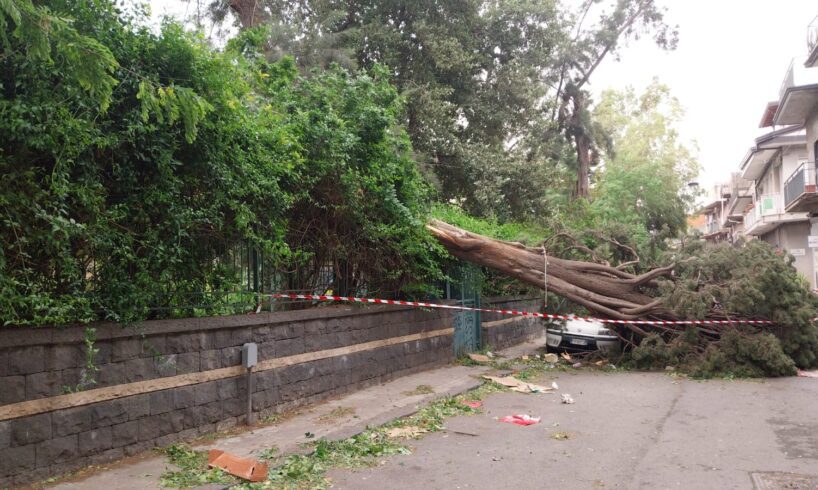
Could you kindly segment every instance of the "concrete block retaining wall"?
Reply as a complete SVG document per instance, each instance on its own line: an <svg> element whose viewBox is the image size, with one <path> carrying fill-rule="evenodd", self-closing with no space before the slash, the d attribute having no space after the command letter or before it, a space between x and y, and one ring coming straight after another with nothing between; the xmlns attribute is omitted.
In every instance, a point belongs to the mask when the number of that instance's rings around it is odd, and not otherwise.
<svg viewBox="0 0 818 490"><path fill-rule="evenodd" d="M536 339L545 335L545 324L541 318L512 316L507 316L496 313L484 313L482 317L481 334L481 343L485 346L489 346L493 349L501 349L524 342ZM542 298L530 297L532 298L489 298L483 301L487 308L524 310L530 312L540 312L543 304Z"/></svg>
<svg viewBox="0 0 818 490"><path fill-rule="evenodd" d="M93 324L96 331L95 383L78 392L70 392L82 380L86 357L83 344L84 325L61 328L7 328L0 331L0 488L36 481L89 465L100 464L158 446L164 446L243 423L248 393L241 361L241 344L257 342L260 362L253 372L252 409L256 417L286 410L447 363L453 359L451 311L389 306L368 307L331 306L298 311L239 316L150 321L130 328L112 324ZM496 347L526 340L532 328L520 318L485 330L484 339ZM535 300L503 300L506 307L538 307Z"/></svg>

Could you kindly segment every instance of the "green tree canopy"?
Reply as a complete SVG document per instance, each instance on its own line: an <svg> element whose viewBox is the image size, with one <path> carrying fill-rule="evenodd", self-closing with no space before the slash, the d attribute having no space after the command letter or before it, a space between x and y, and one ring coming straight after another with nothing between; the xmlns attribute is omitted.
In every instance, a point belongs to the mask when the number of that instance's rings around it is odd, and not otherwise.
<svg viewBox="0 0 818 490"><path fill-rule="evenodd" d="M695 148L681 139L676 127L684 114L679 101L671 95L668 87L655 80L639 95L631 88L621 91L605 91L594 109L594 117L610 138L611 149L604 160L604 168L600 171L599 182L593 193L592 210L605 222L636 222L644 232L652 232L660 239L677 237L686 231L686 215L693 198L687 185L699 172Z"/></svg>
<svg viewBox="0 0 818 490"><path fill-rule="evenodd" d="M416 163L436 186L443 200L455 200L476 215L497 215L506 220L544 214L553 195L551 183L564 153L563 140L550 120L552 99L545 95L557 83L558 55L566 40L567 24L557 1L510 0L386 1L353 2L304 0L285 2L277 0L245 0L215 3L216 18L221 18L229 6L235 10L244 29L267 26L267 55L272 59L292 53L303 66L326 66L327 61L343 59L367 70L382 65L389 67L392 81L407 101L403 120L411 139ZM298 32L298 36L282 36L283 31ZM548 142L542 141L547 132L551 135Z"/></svg>

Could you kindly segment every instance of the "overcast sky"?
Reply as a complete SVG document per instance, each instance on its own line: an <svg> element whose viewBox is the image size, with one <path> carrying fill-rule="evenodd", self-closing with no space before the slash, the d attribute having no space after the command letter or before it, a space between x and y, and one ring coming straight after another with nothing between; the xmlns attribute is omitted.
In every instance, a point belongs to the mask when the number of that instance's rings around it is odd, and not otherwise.
<svg viewBox="0 0 818 490"><path fill-rule="evenodd" d="M667 85L688 111L680 129L683 137L697 142L703 171L699 181L705 188L718 181L729 179L730 172L737 170L741 159L756 137L767 130L757 128L766 103L777 99L779 88L792 58L806 56L807 26L818 13L818 2L813 0L656 0L667 9L667 23L679 26L679 45L675 51L663 52L647 38L633 43L623 50L620 61L606 60L592 78L592 89L596 94L607 88L622 88L631 85L638 89L647 85L654 76ZM191 13L195 10L195 0L189 4L183 0L151 0L153 15Z"/></svg>
<svg viewBox="0 0 818 490"><path fill-rule="evenodd" d="M753 139L770 129L759 129L758 125L767 102L777 100L779 89L792 58L806 56L807 26L818 13L818 2L810 0L658 0L667 10L667 22L679 25L679 44L676 51L662 52L647 39L634 43L625 50L621 62L605 61L593 78L595 92L610 87L620 88L629 85L644 87L655 76L668 85L687 111L681 130L684 137L697 141L703 170L700 181L705 186L729 178L730 172L737 170L742 157L753 143Z"/></svg>

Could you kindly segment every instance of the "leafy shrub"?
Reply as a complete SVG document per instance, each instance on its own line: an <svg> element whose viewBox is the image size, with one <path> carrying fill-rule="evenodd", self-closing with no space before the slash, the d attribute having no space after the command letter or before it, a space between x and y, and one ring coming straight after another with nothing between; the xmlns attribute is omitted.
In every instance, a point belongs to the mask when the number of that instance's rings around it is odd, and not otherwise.
<svg viewBox="0 0 818 490"><path fill-rule="evenodd" d="M57 0L42 8L26 0L12 0L0 8L0 38L8 44L0 60L0 175L6 184L0 191L0 318L2 324L35 324L85 322L103 318L126 322L150 317L213 314L231 310L218 293L241 288L241 270L234 265L237 250L257 249L293 290L309 284L318 266L346 264L368 289L419 291L439 277L440 248L423 230L429 194L411 159L411 148L401 124L402 102L384 72L373 69L372 76L335 69L309 78L300 77L290 57L271 64L255 54L252 36L248 34L219 52L175 23L165 23L157 35L145 27L142 13L124 14L112 1L74 2Z"/></svg>

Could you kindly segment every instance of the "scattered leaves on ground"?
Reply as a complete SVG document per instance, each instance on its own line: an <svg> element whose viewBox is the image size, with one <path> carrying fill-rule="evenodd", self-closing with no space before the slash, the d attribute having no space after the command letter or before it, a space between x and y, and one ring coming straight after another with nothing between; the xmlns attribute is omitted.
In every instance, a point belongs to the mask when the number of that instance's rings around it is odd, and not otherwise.
<svg viewBox="0 0 818 490"><path fill-rule="evenodd" d="M261 451L258 455L258 459L268 461L273 460L279 457L279 450L277 446L272 446L268 448Z"/></svg>
<svg viewBox="0 0 818 490"><path fill-rule="evenodd" d="M465 402L479 401L489 394L501 391L505 388L493 383L484 383L478 388L457 396L440 398L421 408L413 415L395 420L380 427L370 428L360 434L340 441L312 440L302 444L303 448L310 450L309 454L280 455L277 448L271 448L260 453L259 458L279 464L270 470L269 479L261 483L240 482L219 470L208 469L206 453L192 450L184 446L174 446L166 450L171 462L181 467L182 471L165 473L162 479L162 485L172 487L187 487L211 483L225 483L240 489L313 489L328 488L330 484L325 475L328 470L334 468L356 468L374 466L381 458L399 454L410 454L410 449L398 442L398 438L416 438L445 429L445 419L456 416L480 413L481 409L469 407ZM525 375L532 377L552 369L541 359L529 357L526 361ZM351 414L353 410L340 407L326 414L327 420ZM419 394L434 393L432 387L420 384L414 391L405 393ZM492 365L501 365L509 361L493 359ZM307 432L306 437L315 436Z"/></svg>
<svg viewBox="0 0 818 490"><path fill-rule="evenodd" d="M444 420L449 417L479 413L479 409L469 407L464 401L479 401L489 394L501 391L501 387L486 382L476 389L458 396L441 398L423 407L413 415L393 421L380 427L368 429L360 434L341 441L328 441L323 439L308 443L313 452L305 455L290 455L280 460L281 464L270 470L269 480L256 484L243 482L234 487L246 489L303 489L328 488L330 485L325 476L326 471L333 468L355 468L371 466L377 464L380 458L401 454L411 454L409 448L397 442L395 435L404 434L414 438L445 429Z"/></svg>
<svg viewBox="0 0 818 490"><path fill-rule="evenodd" d="M159 450L167 456L170 463L180 468L178 471L167 471L161 475L160 483L162 487L181 488L189 488L207 484L231 484L236 483L237 479L217 468L209 468L207 463L208 457L206 451L193 450L189 446L179 444Z"/></svg>

